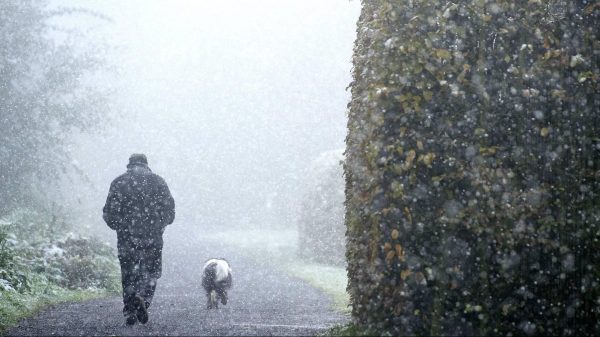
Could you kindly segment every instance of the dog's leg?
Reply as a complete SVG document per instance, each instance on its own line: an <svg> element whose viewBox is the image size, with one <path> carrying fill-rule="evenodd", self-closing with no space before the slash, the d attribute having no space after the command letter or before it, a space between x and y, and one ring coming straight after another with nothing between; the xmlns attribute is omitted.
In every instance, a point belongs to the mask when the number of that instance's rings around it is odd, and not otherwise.
<svg viewBox="0 0 600 337"><path fill-rule="evenodd" d="M209 298L210 308L214 308L216 309L218 308L217 303L217 293L214 289L210 291Z"/></svg>
<svg viewBox="0 0 600 337"><path fill-rule="evenodd" d="M212 309L211 294L210 292L207 292L207 309Z"/></svg>
<svg viewBox="0 0 600 337"><path fill-rule="evenodd" d="M223 290L220 292L221 302L224 305L226 305L228 300L227 294L227 291L225 290Z"/></svg>

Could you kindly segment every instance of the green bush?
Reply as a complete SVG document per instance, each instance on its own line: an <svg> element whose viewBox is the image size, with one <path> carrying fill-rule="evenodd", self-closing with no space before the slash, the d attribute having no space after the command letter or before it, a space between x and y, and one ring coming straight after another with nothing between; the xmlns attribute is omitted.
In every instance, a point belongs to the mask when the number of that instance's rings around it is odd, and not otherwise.
<svg viewBox="0 0 600 337"><path fill-rule="evenodd" d="M68 225L58 220L56 216L49 216L42 213L24 210L14 212L0 220L0 316L4 317L0 322L0 332L10 324L15 323L20 318L48 304L69 300L74 300L95 297L109 293L116 294L121 290L118 263L114 248L93 238L84 237L68 232Z"/></svg>
<svg viewBox="0 0 600 337"><path fill-rule="evenodd" d="M61 272L56 283L61 286L71 289L80 289L95 288L115 290L118 283L114 281L119 279L117 259L112 248L94 239L78 237L80 238L67 238L66 240L59 242L57 246L65 252L60 256L56 256L49 261L49 267Z"/></svg>
<svg viewBox="0 0 600 337"><path fill-rule="evenodd" d="M118 263L114 248L93 238L84 237L68 232L66 224L57 222L55 217L47 216L34 212L21 211L13 213L9 219L2 220L4 224L0 228L0 277L5 290L13 290L23 293L31 290L30 279L39 274L38 281L51 283L56 286L71 289L103 289L113 291L117 290L119 286Z"/></svg>
<svg viewBox="0 0 600 337"><path fill-rule="evenodd" d="M17 265L14 262L17 252L11 249L11 244L13 235L9 234L6 226L0 226L0 291L17 291L22 292L30 290L30 282L25 271Z"/></svg>
<svg viewBox="0 0 600 337"><path fill-rule="evenodd" d="M12 261L12 255L11 255L7 246L7 242L8 234L3 228L0 228L0 268L4 269L8 267L8 266Z"/></svg>
<svg viewBox="0 0 600 337"><path fill-rule="evenodd" d="M600 40L600 5L584 1L455 1L363 0L354 57L354 77L349 115L346 160L346 208L348 275L354 324L361 330L371 329L382 335L600 335L600 142Z"/></svg>

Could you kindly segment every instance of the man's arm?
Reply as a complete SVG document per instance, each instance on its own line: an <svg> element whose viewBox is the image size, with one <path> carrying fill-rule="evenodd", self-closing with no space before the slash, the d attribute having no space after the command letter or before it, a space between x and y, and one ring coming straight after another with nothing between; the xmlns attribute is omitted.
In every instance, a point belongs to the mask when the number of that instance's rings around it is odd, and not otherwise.
<svg viewBox="0 0 600 337"><path fill-rule="evenodd" d="M111 184L105 205L103 209L103 218L109 227L114 230L118 230L120 225L122 216L121 213L121 200L116 181L113 181Z"/></svg>
<svg viewBox="0 0 600 337"><path fill-rule="evenodd" d="M173 223L175 216L175 205L174 200L167 185L165 181L161 179L161 193L162 199L161 206L162 210L161 215L163 223L166 225Z"/></svg>

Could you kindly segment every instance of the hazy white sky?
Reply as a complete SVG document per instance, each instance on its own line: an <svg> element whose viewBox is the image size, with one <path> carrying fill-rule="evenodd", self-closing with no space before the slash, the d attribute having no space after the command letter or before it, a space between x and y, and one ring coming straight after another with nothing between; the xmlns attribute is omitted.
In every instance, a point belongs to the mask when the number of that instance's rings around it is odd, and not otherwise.
<svg viewBox="0 0 600 337"><path fill-rule="evenodd" d="M54 4L95 10L111 18L112 23L82 15L59 18L60 25L85 29L94 40L104 40L111 48L107 55L108 63L117 66L119 73L99 78L98 85L113 87L116 93L110 99L114 111L123 117L104 134L82 137L73 151L98 190L78 196L94 209L102 206L111 179L123 172L129 153L142 151L148 155L151 167L168 181L178 204L178 219L198 225L233 225L247 223L262 225L269 222L290 221L308 165L322 152L343 147L346 128L346 105L350 97L346 89L351 79L351 57L360 2L347 0L163 1L115 1L97 0L76 1L56 0ZM264 207L273 196L284 210L282 217L275 217Z"/></svg>

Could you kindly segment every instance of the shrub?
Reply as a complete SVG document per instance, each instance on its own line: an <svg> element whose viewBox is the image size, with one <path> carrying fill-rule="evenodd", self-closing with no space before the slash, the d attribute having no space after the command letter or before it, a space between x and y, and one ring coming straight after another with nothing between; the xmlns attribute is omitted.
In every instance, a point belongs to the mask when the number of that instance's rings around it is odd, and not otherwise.
<svg viewBox="0 0 600 337"><path fill-rule="evenodd" d="M31 290L31 278L36 277L41 283L48 282L67 289L105 289L111 291L117 290L119 286L118 264L114 248L93 238L89 238L71 233L65 234L66 225L57 223L55 217L48 217L35 212L23 212L19 211L12 214L0 229L0 271L1 285L5 290L16 291L23 293Z"/></svg>
<svg viewBox="0 0 600 337"><path fill-rule="evenodd" d="M599 64L600 8L596 3L583 1L455 1L363 0L354 57L354 77L349 115L345 172L348 239L349 285L354 322L360 330L372 329L380 334L405 335L600 335L600 240L600 117Z"/></svg>
<svg viewBox="0 0 600 337"><path fill-rule="evenodd" d="M48 260L48 266L56 270L60 271L60 277L57 278L57 284L70 289L85 289L89 288L110 289L115 289L115 279L119 278L117 259L112 248L108 245L104 244L93 238L77 237L70 237L57 243L58 249L62 250L63 254L57 254Z"/></svg>

